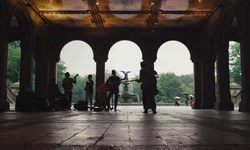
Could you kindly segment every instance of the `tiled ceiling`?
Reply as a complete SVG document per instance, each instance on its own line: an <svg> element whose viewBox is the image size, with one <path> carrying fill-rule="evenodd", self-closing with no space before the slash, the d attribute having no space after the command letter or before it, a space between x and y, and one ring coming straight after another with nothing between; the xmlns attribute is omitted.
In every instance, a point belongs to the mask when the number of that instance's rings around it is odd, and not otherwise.
<svg viewBox="0 0 250 150"><path fill-rule="evenodd" d="M222 4L223 0L23 0L26 4L27 7L32 7L35 12L50 26L57 27L67 27L72 28L74 27L86 29L98 29L102 30L123 29L145 29L158 30L172 28L195 28L200 26L211 16L218 6Z"/></svg>

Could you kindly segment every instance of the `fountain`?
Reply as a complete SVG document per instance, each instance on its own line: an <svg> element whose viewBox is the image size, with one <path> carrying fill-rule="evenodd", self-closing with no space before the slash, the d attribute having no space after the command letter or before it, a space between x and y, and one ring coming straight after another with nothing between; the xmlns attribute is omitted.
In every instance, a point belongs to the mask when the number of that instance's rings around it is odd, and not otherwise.
<svg viewBox="0 0 250 150"><path fill-rule="evenodd" d="M124 77L121 82L119 97L119 98L124 100L124 103L128 103L130 99L131 100L134 102L140 103L138 102L140 102L138 94L133 93L133 84L132 86L131 81L129 81L128 77L128 73L132 72L130 71L121 71L124 75Z"/></svg>

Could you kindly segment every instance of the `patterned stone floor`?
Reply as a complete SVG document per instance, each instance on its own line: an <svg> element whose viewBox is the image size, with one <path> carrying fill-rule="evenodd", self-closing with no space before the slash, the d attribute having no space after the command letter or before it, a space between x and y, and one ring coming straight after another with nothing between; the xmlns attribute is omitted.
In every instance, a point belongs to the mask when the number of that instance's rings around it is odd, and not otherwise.
<svg viewBox="0 0 250 150"><path fill-rule="evenodd" d="M13 111L0 113L0 150L57 150L61 149L66 150L90 150L94 149L107 150L119 149L123 150L127 149L138 150L183 150L250 150L250 113L244 113L236 111L194 110L189 107L182 106L178 107L172 106L157 106L158 113L154 115L151 111L147 114L142 114L142 106L118 106L118 111L103 112L87 111L63 111L41 112L17 112Z"/></svg>

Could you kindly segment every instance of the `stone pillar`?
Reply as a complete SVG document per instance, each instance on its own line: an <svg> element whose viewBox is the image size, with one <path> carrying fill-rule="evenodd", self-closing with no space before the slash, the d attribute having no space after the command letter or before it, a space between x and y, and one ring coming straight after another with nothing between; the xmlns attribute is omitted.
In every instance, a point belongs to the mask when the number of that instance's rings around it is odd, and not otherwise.
<svg viewBox="0 0 250 150"><path fill-rule="evenodd" d="M96 89L102 85L105 81L105 65L106 59L102 59L98 58L100 59L96 60Z"/></svg>
<svg viewBox="0 0 250 150"><path fill-rule="evenodd" d="M228 41L225 36L224 39L219 40L221 41L217 41L218 46L217 53L217 81L218 87L217 96L216 100L215 109L220 110L234 110L234 106L232 102L231 101L230 87L229 70L229 54L228 50L229 46L229 41Z"/></svg>
<svg viewBox="0 0 250 150"><path fill-rule="evenodd" d="M7 66L8 48L7 33L6 20L5 21L7 15L5 14L3 6L3 2L1 0L0 5L0 21L1 19L0 26L0 34L1 32L0 41L0 77L0 111L9 111L9 104L7 101L6 83L7 73Z"/></svg>
<svg viewBox="0 0 250 150"><path fill-rule="evenodd" d="M145 60L148 64L149 68L154 69L154 62L156 61L152 60Z"/></svg>
<svg viewBox="0 0 250 150"><path fill-rule="evenodd" d="M201 109L202 96L201 89L202 88L201 85L201 68L200 61L201 61L199 56L198 55L193 59L192 59L194 67L194 96L192 106L193 109Z"/></svg>
<svg viewBox="0 0 250 150"><path fill-rule="evenodd" d="M207 40L208 44L205 47L204 45L204 50L202 54L202 60L201 65L202 63L201 70L201 79L202 103L202 109L214 109L215 101L216 103L215 88L215 69L214 71L215 55L212 46L213 45L212 41L210 42L208 42L210 40Z"/></svg>
<svg viewBox="0 0 250 150"><path fill-rule="evenodd" d="M48 66L49 70L49 78L48 76L49 79L54 78L56 78L56 82L57 80L57 63L59 60L59 58L55 58L53 55L55 54L50 53L49 62Z"/></svg>
<svg viewBox="0 0 250 150"><path fill-rule="evenodd" d="M241 60L242 78L242 83L241 100L239 108L240 113L241 112L250 112L250 70L249 63L250 65L250 43L249 45L250 37L250 1L246 1L243 3L247 3L244 6L243 13L242 15L244 19L240 20L242 21L241 34L242 38L241 36Z"/></svg>
<svg viewBox="0 0 250 150"><path fill-rule="evenodd" d="M44 49L38 49L37 52L35 59L36 61L36 71L35 92L38 96L43 97L45 97L47 95L47 91L48 79L48 59L46 58L45 51Z"/></svg>
<svg viewBox="0 0 250 150"><path fill-rule="evenodd" d="M32 91L32 83L33 65L33 59L32 50L31 46L25 43L21 42L21 60L20 77L20 88L19 93L23 93L27 91Z"/></svg>
<svg viewBox="0 0 250 150"><path fill-rule="evenodd" d="M204 62L204 65L202 69L202 102L202 109L214 109L215 101L216 103L215 86L215 80L214 65L214 61L212 60L206 60L206 62Z"/></svg>

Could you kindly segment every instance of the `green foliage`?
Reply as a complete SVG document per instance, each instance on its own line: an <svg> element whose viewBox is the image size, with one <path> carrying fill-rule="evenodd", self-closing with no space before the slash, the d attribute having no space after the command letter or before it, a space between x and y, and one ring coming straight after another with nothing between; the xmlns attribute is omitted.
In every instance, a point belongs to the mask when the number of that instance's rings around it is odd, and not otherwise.
<svg viewBox="0 0 250 150"><path fill-rule="evenodd" d="M158 80L158 84L157 84L159 92L159 96L163 96L166 97L166 101L167 103L171 102L170 103L174 102L174 98L175 96L179 96L184 92L182 88L181 87L183 83L180 80L174 73L162 73L157 76L159 76ZM158 102L160 101L156 99L157 103Z"/></svg>
<svg viewBox="0 0 250 150"><path fill-rule="evenodd" d="M175 99L173 98L176 96L183 97L180 99L184 99L183 93L186 92L192 94L193 92L193 74L177 76L173 73L162 73L158 75L157 81L158 81L157 87L159 91L159 94L155 96L157 103L174 103ZM20 74L20 64L21 54L20 45L20 41L15 41L9 44L8 57L7 83L8 86L19 80ZM230 62L231 60L231 65L230 69L232 79L237 83L238 83L240 66L239 55L239 45L236 44L231 46L232 51L230 55L231 57ZM77 82L74 86L73 91L73 97L72 99L74 103L80 100L85 100L86 95L84 89L87 79L87 75L83 76L85 77L79 76L77 78ZM65 62L60 61L57 66L57 81L59 88L63 94L62 81L65 77L64 73L66 72ZM133 93L138 94L140 101L142 98L142 94L140 86L141 84L136 82L132 82L133 89ZM105 82L111 74L111 70L105 70ZM94 73L92 78L95 83L96 80L96 76ZM129 102L131 103L136 102L136 100L130 99ZM131 80L140 78L138 74L136 77ZM94 89L93 100L95 97L95 91ZM73 73L71 76L72 77L76 76ZM120 103L122 103L123 99L120 99ZM34 72L35 71L36 67L33 67ZM33 80L36 78L33 74ZM95 84L94 87L95 90ZM241 80L241 75L240 78Z"/></svg>
<svg viewBox="0 0 250 150"><path fill-rule="evenodd" d="M74 84L73 92L73 96L72 100L76 102L81 100L85 100L86 94L85 96L85 92L84 90L85 84L87 80L86 81L87 76L83 77L79 76L77 77L77 81L75 85ZM72 77L74 76L76 75L72 75Z"/></svg>
<svg viewBox="0 0 250 150"><path fill-rule="evenodd" d="M57 80L58 86L61 91L63 90L62 86L62 82L65 77L65 75L64 75L66 71L66 67L64 62L62 61L60 61L57 65Z"/></svg>
<svg viewBox="0 0 250 150"><path fill-rule="evenodd" d="M193 74L186 74L188 75L183 75L179 76L181 82L184 84L188 87L193 89L194 85L193 82L194 78L193 80Z"/></svg>
<svg viewBox="0 0 250 150"><path fill-rule="evenodd" d="M240 84L238 85L242 85L241 74L241 65L240 48L240 43L235 42L232 44L230 44L229 55L229 63L230 67L229 65L230 71L230 82L234 82Z"/></svg>
<svg viewBox="0 0 250 150"><path fill-rule="evenodd" d="M8 56L7 73L7 82L8 86L10 83L10 85L15 82L19 81L20 75L20 66L21 54L21 50L19 46L17 45L20 45L20 41L15 41L11 43L10 43L8 47Z"/></svg>
<svg viewBox="0 0 250 150"><path fill-rule="evenodd" d="M193 92L193 75L191 74L187 75L177 76L173 73L162 73L158 75L157 82L157 87L159 91L158 95L155 96L156 102L159 103L174 103L175 101L175 97L178 96L182 98L180 99L185 99L183 93L186 92L192 94ZM141 98L142 98L140 86L140 83L134 82L133 83L134 93L138 94L141 100ZM140 77L138 76L137 76L133 79L137 79Z"/></svg>
<svg viewBox="0 0 250 150"><path fill-rule="evenodd" d="M21 41L14 41L10 43L9 42L9 46L16 47L14 48L19 48L20 50L21 45Z"/></svg>
<svg viewBox="0 0 250 150"><path fill-rule="evenodd" d="M85 75L84 77L80 76L77 77L77 81L76 84L74 84L73 90L72 101L75 102L82 100L84 100L85 102L86 98L86 94L84 90L87 80L87 76L89 75ZM92 74L92 78L94 82L94 87L92 88L96 89L95 88L96 75ZM95 95L95 91L94 89L93 97L93 101L94 103ZM74 74L71 76L73 77L76 75Z"/></svg>

